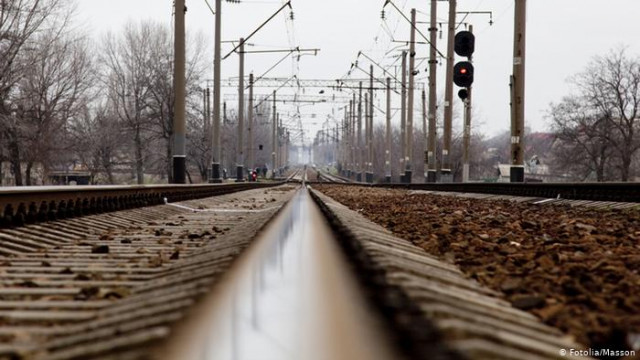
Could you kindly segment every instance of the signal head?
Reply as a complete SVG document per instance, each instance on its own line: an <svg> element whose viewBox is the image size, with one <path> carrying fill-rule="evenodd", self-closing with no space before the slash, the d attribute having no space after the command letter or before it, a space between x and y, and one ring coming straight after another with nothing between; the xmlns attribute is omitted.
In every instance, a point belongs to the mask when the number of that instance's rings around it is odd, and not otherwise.
<svg viewBox="0 0 640 360"><path fill-rule="evenodd" d="M460 56L466 57L470 57L473 53L475 49L475 37L473 33L469 31L461 31L455 35L454 46L454 52Z"/></svg>
<svg viewBox="0 0 640 360"><path fill-rule="evenodd" d="M469 87L473 83L474 77L474 68L471 62L464 61L462 62L458 62L454 67L454 82L457 86L464 87Z"/></svg>

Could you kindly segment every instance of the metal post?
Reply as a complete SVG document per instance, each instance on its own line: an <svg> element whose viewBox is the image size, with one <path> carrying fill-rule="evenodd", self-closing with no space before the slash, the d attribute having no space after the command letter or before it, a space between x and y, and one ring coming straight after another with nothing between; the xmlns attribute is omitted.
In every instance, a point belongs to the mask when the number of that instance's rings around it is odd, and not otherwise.
<svg viewBox="0 0 640 360"><path fill-rule="evenodd" d="M344 110L344 117L342 125L342 129L341 144L340 143L341 151L342 164L341 166L342 176L346 176L348 168L348 153L347 151L349 143L348 134L348 112L349 110L348 105L345 105Z"/></svg>
<svg viewBox="0 0 640 360"><path fill-rule="evenodd" d="M436 182L437 171L435 153L436 155L436 122L437 100L436 88L437 74L437 56L436 52L437 32L437 0L431 0L431 18L429 32L430 30L430 41L429 80L429 102L428 119L429 125L428 146L428 165L427 182L432 183Z"/></svg>
<svg viewBox="0 0 640 360"><path fill-rule="evenodd" d="M468 96L464 103L464 117L463 140L463 182L465 183L469 181L470 159L470 151L471 128L472 106L472 85L468 89ZM473 27L471 24L468 31L473 32ZM469 57L469 61L472 62L472 57Z"/></svg>
<svg viewBox="0 0 640 360"><path fill-rule="evenodd" d="M282 145L281 141L282 137L282 122L281 117L279 112L277 115L277 152L276 160L277 168L280 174L282 175L281 171L282 169Z"/></svg>
<svg viewBox="0 0 640 360"><path fill-rule="evenodd" d="M366 177L367 183L373 183L373 159L374 155L373 148L373 128L374 106L374 93L373 88L374 84L374 69L373 65L370 65L370 84L369 91L368 124L368 128L369 132L368 137L368 171Z"/></svg>
<svg viewBox="0 0 640 360"><path fill-rule="evenodd" d="M354 92L352 103L352 144L352 176L354 180L357 176L358 170L357 164L358 160L358 155L357 157L358 152L357 133L357 114L356 110L357 108L356 95Z"/></svg>
<svg viewBox="0 0 640 360"><path fill-rule="evenodd" d="M278 131L276 139L276 141L278 145L278 152L276 156L276 162L278 165L278 173L282 174L281 169L282 171L282 120L280 117L280 113L278 113Z"/></svg>
<svg viewBox="0 0 640 360"><path fill-rule="evenodd" d="M247 145L248 157L248 161L247 165L249 170L255 169L255 158L254 135L254 120L253 97L253 93L254 89L253 87L254 77L253 73L250 73L249 78L249 88L248 111L248 138Z"/></svg>
<svg viewBox="0 0 640 360"><path fill-rule="evenodd" d="M444 109L444 134L442 154L442 171L443 181L452 181L451 176L451 163L450 154L451 150L452 130L453 104L453 79L455 32L456 25L456 18L457 0L449 0L449 14L448 27L447 50L446 75Z"/></svg>
<svg viewBox="0 0 640 360"><path fill-rule="evenodd" d="M401 106L401 139L400 178L399 182L404 183L406 182L405 171L405 163L407 159L406 136L406 117L407 113L406 109L407 93L407 82L406 69L407 65L406 60L407 52L403 50L402 55L402 73Z"/></svg>
<svg viewBox="0 0 640 360"><path fill-rule="evenodd" d="M427 173L428 165L428 148L429 144L428 139L428 128L427 119L426 96L426 92L427 91L423 90L421 96L422 117L423 139L424 144L423 149L424 157L423 162L424 160L424 174L425 182L428 182L428 171Z"/></svg>
<svg viewBox="0 0 640 360"><path fill-rule="evenodd" d="M362 114L363 90L363 84L361 81L359 84L359 94L357 106L357 165L356 163L357 169L356 181L360 182L363 180L362 177L364 170L363 164L364 162L363 139L362 138L362 120L363 112Z"/></svg>
<svg viewBox="0 0 640 360"><path fill-rule="evenodd" d="M205 88L207 89L203 89L203 126L205 143L208 143L210 139L210 121L211 119L209 98L210 96L210 92L209 88Z"/></svg>
<svg viewBox="0 0 640 360"><path fill-rule="evenodd" d="M175 19L174 62L174 80L173 82L175 95L174 106L175 110L174 125L173 170L173 183L180 184L186 183L186 123L185 119L186 115L186 109L185 54L185 15L186 9L185 4L185 0L175 0Z"/></svg>
<svg viewBox="0 0 640 360"><path fill-rule="evenodd" d="M416 53L415 48L416 20L416 10L415 8L411 10L411 29L410 44L409 77L409 82L407 108L408 113L407 120L407 154L405 166L406 183L412 183L412 163L413 141L413 124L414 106L415 62Z"/></svg>
<svg viewBox="0 0 640 360"><path fill-rule="evenodd" d="M469 182L469 164L470 156L469 151L470 145L471 129L472 91L472 87L468 87L468 97L465 101L464 121L463 154L463 182Z"/></svg>
<svg viewBox="0 0 640 360"><path fill-rule="evenodd" d="M285 169L289 164L289 149L290 137L290 133L287 129L286 133L285 144L285 163L284 161Z"/></svg>
<svg viewBox="0 0 640 360"><path fill-rule="evenodd" d="M221 9L221 0L215 0L215 26L214 63L213 112L212 143L212 172L209 182L214 183L218 183L222 182L220 165L222 158L221 135L221 116L220 112L221 96Z"/></svg>
<svg viewBox="0 0 640 360"><path fill-rule="evenodd" d="M244 55L245 57L244 48L244 39L240 38L239 57L239 76L238 99L239 100L238 107L238 127L237 131L238 135L238 148L236 169L236 182L244 182L244 143L243 139L244 125Z"/></svg>
<svg viewBox="0 0 640 360"><path fill-rule="evenodd" d="M272 163L272 178L275 178L277 163L276 155L277 147L277 118L276 95L276 90L273 93L273 101L272 114L273 118L272 125L272 151L271 155Z"/></svg>
<svg viewBox="0 0 640 360"><path fill-rule="evenodd" d="M366 174L368 173L369 155L368 149L369 143L369 96L367 92L364 95L363 107L364 105L363 120L364 125L363 144L362 150L363 156L363 170L362 168L363 176L362 181L366 181Z"/></svg>
<svg viewBox="0 0 640 360"><path fill-rule="evenodd" d="M347 117L348 131L347 135L348 137L347 158L348 156L348 175L347 173L348 178L351 178L353 170L353 160L352 156L353 150L353 131L352 120L353 106L353 102L351 99L349 102L349 109Z"/></svg>
<svg viewBox="0 0 640 360"><path fill-rule="evenodd" d="M511 155L510 182L524 182L524 122L525 100L525 66L526 44L526 0L515 0L515 20L514 43L513 75L512 79L513 85L512 113L511 146Z"/></svg>
<svg viewBox="0 0 640 360"><path fill-rule="evenodd" d="M344 115L343 125L342 132L342 141L341 145L342 149L342 159L343 159L341 168L343 176L347 176L347 173L349 165L348 155L349 143L349 135L348 137L349 129L349 107L345 104Z"/></svg>
<svg viewBox="0 0 640 360"><path fill-rule="evenodd" d="M391 131L391 78L388 76L386 80L387 84L387 89L386 118L386 146L385 169L385 182L390 184L392 180L391 167L391 148L392 144Z"/></svg>
<svg viewBox="0 0 640 360"><path fill-rule="evenodd" d="M370 160L369 155L369 149L370 145L369 138L369 98L369 94L365 93L364 99L365 113L364 117L365 125L365 144L363 148L365 154L364 158L365 158L364 176L363 181L369 183L369 164Z"/></svg>
<svg viewBox="0 0 640 360"><path fill-rule="evenodd" d="M336 163L336 167L339 160L339 153L340 139L339 128L337 122L336 123L336 124L334 132L335 151L334 156L334 162Z"/></svg>

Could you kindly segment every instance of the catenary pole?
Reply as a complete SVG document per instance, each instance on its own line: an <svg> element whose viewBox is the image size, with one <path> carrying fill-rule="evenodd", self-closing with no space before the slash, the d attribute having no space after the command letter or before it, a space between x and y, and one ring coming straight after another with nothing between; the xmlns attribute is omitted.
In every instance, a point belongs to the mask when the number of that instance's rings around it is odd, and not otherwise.
<svg viewBox="0 0 640 360"><path fill-rule="evenodd" d="M511 144L511 159L510 178L511 182L524 182L524 131L525 91L525 66L526 44L526 0L515 0L515 20L514 43L513 72L512 80L513 92L512 106L513 108L512 115Z"/></svg>
<svg viewBox="0 0 640 360"><path fill-rule="evenodd" d="M175 25L174 48L174 77L173 81L175 97L174 104L175 113L174 120L173 169L173 183L182 184L186 183L186 123L185 119L186 115L186 93L185 70L186 65L185 44L185 12L186 14L185 0L175 0Z"/></svg>
<svg viewBox="0 0 640 360"><path fill-rule="evenodd" d="M277 147L277 118L276 91L273 92L273 97L272 114L273 118L272 123L272 153L271 151L272 178L275 178L277 163L276 155Z"/></svg>
<svg viewBox="0 0 640 360"><path fill-rule="evenodd" d="M468 95L464 102L465 105L464 110L464 117L463 140L463 182L469 182L470 160L470 147L471 131L472 109L472 86L468 86ZM473 32L473 27L471 24L468 31ZM469 57L469 61L472 62L472 57Z"/></svg>
<svg viewBox="0 0 640 360"><path fill-rule="evenodd" d="M428 161L427 182L432 183L436 182L436 177L437 173L435 156L436 152L436 122L437 100L437 56L436 52L437 30L437 0L431 0L431 14L429 33L430 31L430 40L431 44L430 48L429 69L429 85L428 116Z"/></svg>
<svg viewBox="0 0 640 360"><path fill-rule="evenodd" d="M368 164L367 183L373 183L373 158L374 154L373 149L373 129L374 107L374 66L370 64L370 80L369 93L368 128L369 131L368 136L368 157L369 161Z"/></svg>
<svg viewBox="0 0 640 360"><path fill-rule="evenodd" d="M244 141L243 137L244 133L244 64L244 39L240 38L241 45L239 48L239 75L238 98L238 125L237 134L238 138L236 166L236 182L244 182Z"/></svg>
<svg viewBox="0 0 640 360"><path fill-rule="evenodd" d="M212 169L210 183L217 183L222 182L221 173L221 161L222 157L221 136L221 52L221 0L215 0L215 18L214 51L214 74L213 97L213 117L211 155L212 153Z"/></svg>
<svg viewBox="0 0 640 360"><path fill-rule="evenodd" d="M247 165L249 169L255 169L255 158L254 135L254 120L253 97L253 93L254 89L253 85L254 81L254 74L250 72L249 79L249 88L248 111L248 138L247 145L248 157L248 161Z"/></svg>
<svg viewBox="0 0 640 360"><path fill-rule="evenodd" d="M391 166L391 149L392 145L391 128L391 78L387 77L386 81L387 85L387 89L386 94L387 95L386 102L386 135L385 168L385 179L386 183L391 183L392 179Z"/></svg>
<svg viewBox="0 0 640 360"><path fill-rule="evenodd" d="M442 172L443 178L450 178L451 174L451 160L450 156L451 150L452 128L453 106L453 79L455 31L457 25L456 22L457 0L449 0L449 13L448 24L447 47L446 73L444 111L444 135L442 153Z"/></svg>
<svg viewBox="0 0 640 360"><path fill-rule="evenodd" d="M401 79L402 83L401 96L401 139L400 178L400 182L402 183L406 182L405 169L405 163L407 160L407 143L406 141L407 137L406 133L407 127L407 120L406 122L407 111L406 107L407 101L407 62L406 58L407 56L407 52L403 50L402 55L402 75Z"/></svg>
<svg viewBox="0 0 640 360"><path fill-rule="evenodd" d="M415 64L416 52L415 47L416 25L416 10L415 8L411 10L411 28L409 62L409 74L408 72L409 79L408 92L407 109L408 113L407 118L407 154L405 166L406 183L412 183L412 169L413 137L414 104L415 76L414 74L415 70Z"/></svg>

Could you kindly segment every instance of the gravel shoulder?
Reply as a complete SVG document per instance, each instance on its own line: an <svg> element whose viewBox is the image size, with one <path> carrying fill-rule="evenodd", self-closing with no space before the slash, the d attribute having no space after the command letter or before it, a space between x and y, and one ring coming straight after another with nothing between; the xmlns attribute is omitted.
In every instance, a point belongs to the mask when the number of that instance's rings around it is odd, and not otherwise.
<svg viewBox="0 0 640 360"><path fill-rule="evenodd" d="M432 254L459 267L466 275L499 292L517 308L531 312L547 323L575 337L577 341L595 349L639 349L640 341L640 212L636 210L599 210L558 206L541 206L511 202L468 199L419 194L410 195L406 190L376 189L334 185L317 185L317 189Z"/></svg>

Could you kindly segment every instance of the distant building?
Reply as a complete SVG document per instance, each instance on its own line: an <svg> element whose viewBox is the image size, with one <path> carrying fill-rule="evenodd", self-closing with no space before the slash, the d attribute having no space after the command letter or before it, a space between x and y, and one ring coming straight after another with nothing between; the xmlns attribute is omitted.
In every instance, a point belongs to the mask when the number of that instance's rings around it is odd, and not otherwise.
<svg viewBox="0 0 640 360"><path fill-rule="evenodd" d="M52 185L87 185L91 184L91 174L89 171L75 170L71 170L67 171L53 171L48 174L48 182Z"/></svg>
<svg viewBox="0 0 640 360"><path fill-rule="evenodd" d="M534 155L529 161L525 162L525 182L551 182L560 181L557 176L551 174L549 166L541 163L537 156ZM510 182L510 173L511 165L507 164L497 164L498 179L497 182Z"/></svg>

